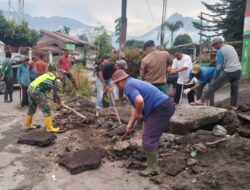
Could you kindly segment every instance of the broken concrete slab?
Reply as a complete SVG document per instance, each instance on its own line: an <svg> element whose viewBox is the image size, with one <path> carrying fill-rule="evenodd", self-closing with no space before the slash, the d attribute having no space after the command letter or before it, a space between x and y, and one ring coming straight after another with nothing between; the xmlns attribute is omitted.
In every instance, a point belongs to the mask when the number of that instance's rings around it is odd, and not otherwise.
<svg viewBox="0 0 250 190"><path fill-rule="evenodd" d="M54 143L55 139L57 138L55 134L46 132L44 131L32 131L20 137L19 136L18 143L23 144L33 145L42 147L46 147Z"/></svg>
<svg viewBox="0 0 250 190"><path fill-rule="evenodd" d="M61 157L58 161L59 165L61 165L65 167L69 170L72 175L78 174L84 171L98 168L100 166L102 157L101 152L99 149L87 149L85 150L80 150L75 152L69 153L67 153Z"/></svg>
<svg viewBox="0 0 250 190"><path fill-rule="evenodd" d="M122 125L109 131L105 134L107 137L120 136L121 136L126 133L126 125Z"/></svg>
<svg viewBox="0 0 250 190"><path fill-rule="evenodd" d="M239 113L237 114L239 118L247 121L250 121L250 112L245 112L247 113Z"/></svg>
<svg viewBox="0 0 250 190"><path fill-rule="evenodd" d="M222 120L228 111L225 109L208 106L194 106L187 104L182 104L182 105L177 106L175 114L173 116L170 121L170 130L172 133L181 134L186 134L190 132L192 130L200 128L209 125L214 124Z"/></svg>
<svg viewBox="0 0 250 190"><path fill-rule="evenodd" d="M248 126L240 126L242 127L238 128L238 132L240 136L246 138L250 138L250 127Z"/></svg>

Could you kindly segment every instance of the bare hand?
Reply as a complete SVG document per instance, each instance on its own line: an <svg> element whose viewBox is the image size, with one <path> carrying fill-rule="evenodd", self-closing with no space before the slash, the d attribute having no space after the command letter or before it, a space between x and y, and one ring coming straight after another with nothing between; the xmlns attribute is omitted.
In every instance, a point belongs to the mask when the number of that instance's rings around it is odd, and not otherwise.
<svg viewBox="0 0 250 190"><path fill-rule="evenodd" d="M127 133L129 134L133 133L134 129L133 126L127 125Z"/></svg>
<svg viewBox="0 0 250 190"><path fill-rule="evenodd" d="M136 118L139 120L143 119L143 115L140 111L140 113L136 113Z"/></svg>
<svg viewBox="0 0 250 190"><path fill-rule="evenodd" d="M109 86L105 85L104 87L104 91L107 92L111 91L110 90Z"/></svg>

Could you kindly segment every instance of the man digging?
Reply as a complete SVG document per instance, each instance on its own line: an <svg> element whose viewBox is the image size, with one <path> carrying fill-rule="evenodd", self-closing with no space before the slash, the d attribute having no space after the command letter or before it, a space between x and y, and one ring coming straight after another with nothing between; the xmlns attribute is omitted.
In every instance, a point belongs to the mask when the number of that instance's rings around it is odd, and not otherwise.
<svg viewBox="0 0 250 190"><path fill-rule="evenodd" d="M28 112L26 116L25 124L25 128L28 129L35 129L36 127L37 126L32 126L32 118L36 111L38 105L39 109L40 108L44 115L44 121L45 127L47 132L60 132L60 128L57 128L53 127L53 126L50 107L48 102L48 98L46 97L46 93L51 91L49 90L53 90L53 100L61 106L63 105L63 104L58 95L58 93L60 85L60 81L63 80L63 75L61 74L45 73L36 79L29 85L28 92L29 103L28 108Z"/></svg>
<svg viewBox="0 0 250 190"><path fill-rule="evenodd" d="M143 148L144 148L147 160L147 168L143 171L140 172L140 175L145 176L156 175L160 172L158 164L158 153L157 148L158 142L160 138L165 131L168 126L171 117L175 111L175 107L173 101L165 94L159 90L154 86L150 83L135 79L129 76L124 70L118 70L113 74L112 79L119 89L119 90L123 90L132 105L131 116L129 122L127 126L127 133L131 133L133 131L133 127L137 118L139 120L143 118L145 122L143 130L142 141Z"/></svg>

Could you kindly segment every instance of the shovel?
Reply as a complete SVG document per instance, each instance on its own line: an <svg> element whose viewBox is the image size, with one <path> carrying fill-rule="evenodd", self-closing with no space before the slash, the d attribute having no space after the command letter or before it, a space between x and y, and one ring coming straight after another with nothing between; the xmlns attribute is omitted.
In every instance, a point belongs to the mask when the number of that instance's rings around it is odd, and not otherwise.
<svg viewBox="0 0 250 190"><path fill-rule="evenodd" d="M115 102L113 98L112 92L109 91L110 97L112 102L114 106L115 112L120 126L121 124L122 126L122 123L117 109L115 105Z"/></svg>
<svg viewBox="0 0 250 190"><path fill-rule="evenodd" d="M63 104L62 107L63 107L73 112L74 114L83 119L87 119L87 117L78 112L74 109L69 107L68 106Z"/></svg>

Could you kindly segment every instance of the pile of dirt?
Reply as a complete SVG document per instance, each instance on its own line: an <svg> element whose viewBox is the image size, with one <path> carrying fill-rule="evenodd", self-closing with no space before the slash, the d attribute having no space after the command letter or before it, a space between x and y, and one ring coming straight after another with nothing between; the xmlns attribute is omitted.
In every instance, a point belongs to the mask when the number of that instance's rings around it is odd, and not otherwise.
<svg viewBox="0 0 250 190"><path fill-rule="evenodd" d="M171 189L250 189L249 181L250 177L250 167L249 163L250 145L250 141L237 135L231 136L235 131L230 132L227 128L229 135L226 137L219 137L214 135L212 131L203 130L199 130L184 136L179 136L165 133L160 140L159 149L159 163L161 170L161 175L150 178L152 182L158 184L160 188ZM113 161L123 161L123 166L129 172L132 170L139 170L145 168L146 164L146 160L141 145L141 129L137 128L135 132L132 136L125 136L125 126L120 126L115 117L109 117L105 115L99 118L95 118L95 108L94 104L80 97L76 97L66 102L67 105L77 110L88 118L86 120L79 118L67 110L61 110L56 113L55 118L56 125L65 129L66 133L58 135L57 140L54 146L53 153L59 159L63 157L66 153L72 153L88 149L98 148L101 152L103 158ZM237 129L242 124L238 119L237 114L233 113L229 113L229 115L223 119L220 124L224 126L231 125ZM128 106L119 107L119 112L122 118L127 117L130 110ZM222 139L227 137L228 139L212 146L208 144Z"/></svg>

